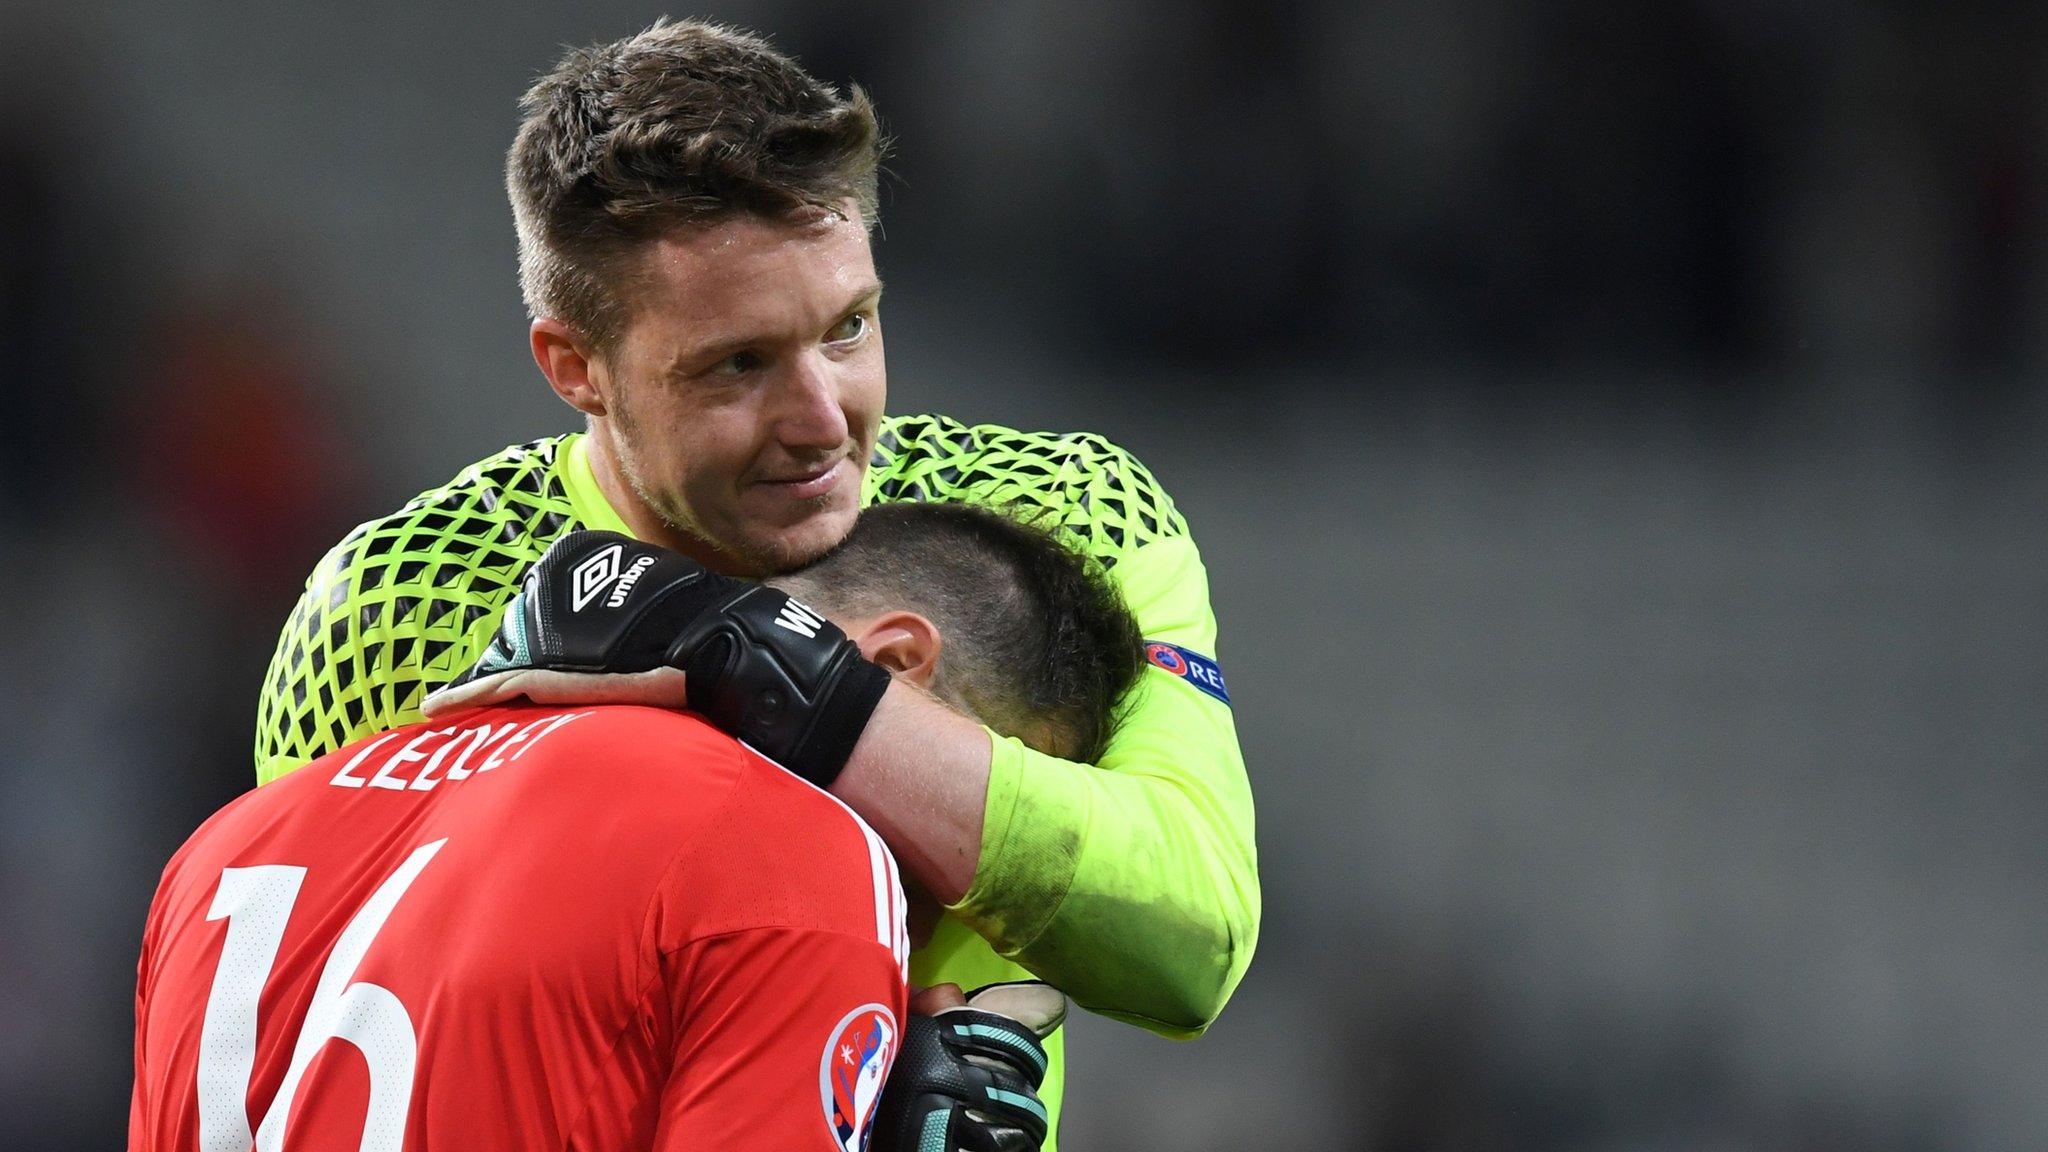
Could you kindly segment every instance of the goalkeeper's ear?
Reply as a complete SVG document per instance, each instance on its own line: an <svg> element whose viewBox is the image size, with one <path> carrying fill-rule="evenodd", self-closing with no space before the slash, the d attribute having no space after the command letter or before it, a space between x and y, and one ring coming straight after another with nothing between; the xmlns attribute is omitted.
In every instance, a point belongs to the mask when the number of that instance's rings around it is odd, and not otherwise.
<svg viewBox="0 0 2048 1152"><path fill-rule="evenodd" d="M574 408L590 417L606 417L609 411L607 396L609 383L604 363L596 356L590 343L576 330L554 318L542 317L532 321L530 328L530 347L536 363L556 394Z"/></svg>
<svg viewBox="0 0 2048 1152"><path fill-rule="evenodd" d="M922 687L928 687L935 673L943 641L937 626L929 619L917 613L899 610L864 619L834 619L857 645L863 657L892 674Z"/></svg>

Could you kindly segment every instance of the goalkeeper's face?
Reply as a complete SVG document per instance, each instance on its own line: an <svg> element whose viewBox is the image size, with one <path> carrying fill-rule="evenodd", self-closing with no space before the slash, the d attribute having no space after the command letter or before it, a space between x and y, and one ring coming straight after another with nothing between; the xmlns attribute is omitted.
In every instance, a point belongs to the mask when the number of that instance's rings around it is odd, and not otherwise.
<svg viewBox="0 0 2048 1152"><path fill-rule="evenodd" d="M880 288L865 228L853 213L795 224L744 216L649 243L634 293L635 313L611 354L591 364L590 376L605 410L593 423L593 467L612 471L610 495L637 499L673 537L662 541L732 574L757 575L793 569L828 551L851 531L885 399L885 367L878 315Z"/></svg>

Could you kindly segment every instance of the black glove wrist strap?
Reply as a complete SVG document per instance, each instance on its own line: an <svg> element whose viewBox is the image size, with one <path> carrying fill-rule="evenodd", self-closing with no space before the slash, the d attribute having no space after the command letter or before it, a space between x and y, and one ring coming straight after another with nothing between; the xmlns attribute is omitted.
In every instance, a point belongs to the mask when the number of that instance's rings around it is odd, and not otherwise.
<svg viewBox="0 0 2048 1152"><path fill-rule="evenodd" d="M703 612L670 645L668 662L685 670L689 705L719 727L813 784L827 789L839 774L890 683L888 673L863 658L841 630L776 588L748 584L715 608Z"/></svg>
<svg viewBox="0 0 2048 1152"><path fill-rule="evenodd" d="M807 739L786 766L820 788L829 789L844 768L891 682L891 674L856 654L850 662L829 706L818 711Z"/></svg>

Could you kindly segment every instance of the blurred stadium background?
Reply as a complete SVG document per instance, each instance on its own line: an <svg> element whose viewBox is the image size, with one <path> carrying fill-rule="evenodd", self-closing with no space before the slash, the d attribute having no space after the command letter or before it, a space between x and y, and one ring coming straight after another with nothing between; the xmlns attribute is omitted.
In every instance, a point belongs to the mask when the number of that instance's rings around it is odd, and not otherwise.
<svg viewBox="0 0 2048 1152"><path fill-rule="evenodd" d="M1573 0L1013 3L726 4L706 13L764 30L826 77L867 85L900 143L883 203L893 410L1106 433L1150 462L1187 512L1210 565L1240 729L1259 795L1267 916L1258 962L1210 1036L1182 1047L1098 1020L1076 1023L1068 1149L1940 1150L2039 1147L2048 1139L2048 451L2048 7L2020 4ZM4 3L0 18L0 636L0 1142L26 1149L112 1148L125 1130L133 966L142 913L161 862L203 815L249 784L254 691L276 630L316 555L342 531L502 445L569 426L527 358L499 171L521 89L564 45L625 35L661 11L634 4Z"/></svg>

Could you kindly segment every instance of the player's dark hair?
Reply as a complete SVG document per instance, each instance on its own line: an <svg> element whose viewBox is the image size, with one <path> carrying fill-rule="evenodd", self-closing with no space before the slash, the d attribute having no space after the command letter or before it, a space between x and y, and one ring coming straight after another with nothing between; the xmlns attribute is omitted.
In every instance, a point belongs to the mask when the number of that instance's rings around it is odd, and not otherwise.
<svg viewBox="0 0 2048 1152"><path fill-rule="evenodd" d="M875 505L862 513L847 540L808 567L772 582L827 613L866 616L897 609L912 610L933 620L943 639L931 690L969 710L990 727L1048 753L1084 763L1099 759L1120 717L1119 704L1139 678L1144 662L1140 628L1106 571L1049 533L1018 518L971 506L911 502Z"/></svg>
<svg viewBox="0 0 2048 1152"><path fill-rule="evenodd" d="M662 21L638 34L612 43L572 51L523 96L524 120L507 158L507 184L518 231L522 291L531 314L557 318L603 349L617 339L630 309L628 259L643 243L682 227L715 222L742 213L796 222L856 203L866 226L874 221L877 173L884 145L873 107L858 86L845 95L811 76L757 35L706 23Z"/></svg>

